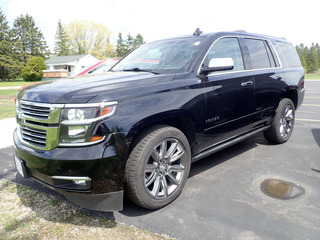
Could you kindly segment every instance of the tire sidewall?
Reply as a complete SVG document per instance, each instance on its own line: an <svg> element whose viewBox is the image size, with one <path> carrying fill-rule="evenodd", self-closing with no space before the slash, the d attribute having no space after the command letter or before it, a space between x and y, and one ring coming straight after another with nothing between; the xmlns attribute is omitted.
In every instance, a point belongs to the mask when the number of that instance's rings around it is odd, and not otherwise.
<svg viewBox="0 0 320 240"><path fill-rule="evenodd" d="M277 110L276 116L274 120L275 122L275 128L277 129L276 134L277 132L277 138L278 138L280 143L284 143L287 142L291 135L292 134L295 122L295 108L293 102L289 99L286 98L281 101ZM285 112L285 108L286 109L289 104L292 107L293 111L293 115L292 128L291 130L286 137L281 136L280 129L281 124L280 121Z"/></svg>
<svg viewBox="0 0 320 240"><path fill-rule="evenodd" d="M183 133L177 129L172 127L165 127L146 133L144 138L138 143L136 147L140 149L142 143L147 139L150 133L152 137L148 139L149 142L141 153L139 163L136 169L136 188L140 199L148 208L153 209L157 209L162 207L170 203L176 199L180 194L187 180L189 174L191 161L191 155L190 150L189 143L187 139ZM163 199L157 199L150 195L147 191L145 187L144 178L144 174L145 166L155 146L156 146L162 141L167 138L174 138L178 140L182 145L186 153L181 157L185 158L186 165L184 174L183 178L181 182L170 196Z"/></svg>

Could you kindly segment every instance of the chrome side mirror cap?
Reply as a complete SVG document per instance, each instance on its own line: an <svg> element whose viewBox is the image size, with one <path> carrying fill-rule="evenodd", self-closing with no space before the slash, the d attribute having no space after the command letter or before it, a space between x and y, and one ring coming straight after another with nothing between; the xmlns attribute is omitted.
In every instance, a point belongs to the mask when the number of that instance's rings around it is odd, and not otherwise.
<svg viewBox="0 0 320 240"><path fill-rule="evenodd" d="M222 71L233 70L234 68L234 63L232 58L212 58L209 63L208 67L203 67L202 69L202 73L204 74L208 74L212 72L218 71Z"/></svg>

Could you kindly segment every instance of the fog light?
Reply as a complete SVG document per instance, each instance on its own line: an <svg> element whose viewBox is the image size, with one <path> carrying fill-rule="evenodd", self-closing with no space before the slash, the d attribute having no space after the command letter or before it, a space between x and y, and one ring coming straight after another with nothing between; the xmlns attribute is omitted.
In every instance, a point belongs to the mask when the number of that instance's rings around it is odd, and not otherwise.
<svg viewBox="0 0 320 240"><path fill-rule="evenodd" d="M51 179L55 180L53 182L53 184L54 186L60 188L74 190L87 190L91 189L92 185L92 180L90 177L86 177L68 176L51 176Z"/></svg>
<svg viewBox="0 0 320 240"><path fill-rule="evenodd" d="M74 138L80 137L84 137L86 133L87 127L88 126L69 126L68 129L68 133L69 137Z"/></svg>
<svg viewBox="0 0 320 240"><path fill-rule="evenodd" d="M73 180L73 183L77 185L86 186L86 181L84 180Z"/></svg>

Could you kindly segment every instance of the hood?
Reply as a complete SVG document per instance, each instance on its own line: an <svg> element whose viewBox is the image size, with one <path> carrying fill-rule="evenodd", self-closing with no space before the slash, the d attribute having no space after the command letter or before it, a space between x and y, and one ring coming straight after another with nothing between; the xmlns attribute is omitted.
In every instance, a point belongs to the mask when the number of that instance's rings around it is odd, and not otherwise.
<svg viewBox="0 0 320 240"><path fill-rule="evenodd" d="M96 75L89 75L73 78L65 79L61 79L53 81L46 81L42 83L26 87L22 91L18 93L18 98L27 101L46 103L86 103L93 99L98 100L100 99L99 95L103 95L104 100L115 100L115 95L117 98L125 97L120 93L128 90L136 92L142 87L144 88L149 85L154 85L172 81L175 75L155 75L151 73L143 72L111 72L106 74Z"/></svg>

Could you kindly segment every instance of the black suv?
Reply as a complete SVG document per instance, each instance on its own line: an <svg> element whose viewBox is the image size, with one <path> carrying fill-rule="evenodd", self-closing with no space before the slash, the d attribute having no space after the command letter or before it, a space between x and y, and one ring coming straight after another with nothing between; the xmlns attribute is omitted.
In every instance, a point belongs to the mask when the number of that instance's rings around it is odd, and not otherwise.
<svg viewBox="0 0 320 240"><path fill-rule="evenodd" d="M145 208L154 209L161 208L176 199L181 192L187 180L191 163L262 131L267 140L274 143L283 143L288 140L293 130L296 109L301 105L304 97L304 72L294 46L284 39L242 32L222 32L206 34L197 31L192 35L152 42L141 46L125 57L106 74L47 82L25 88L18 93L16 106L18 126L14 133L14 139L16 151L14 157L17 169L22 176L31 177L43 184L60 192L68 199L86 208L105 211L122 210L124 192L135 203Z"/></svg>

